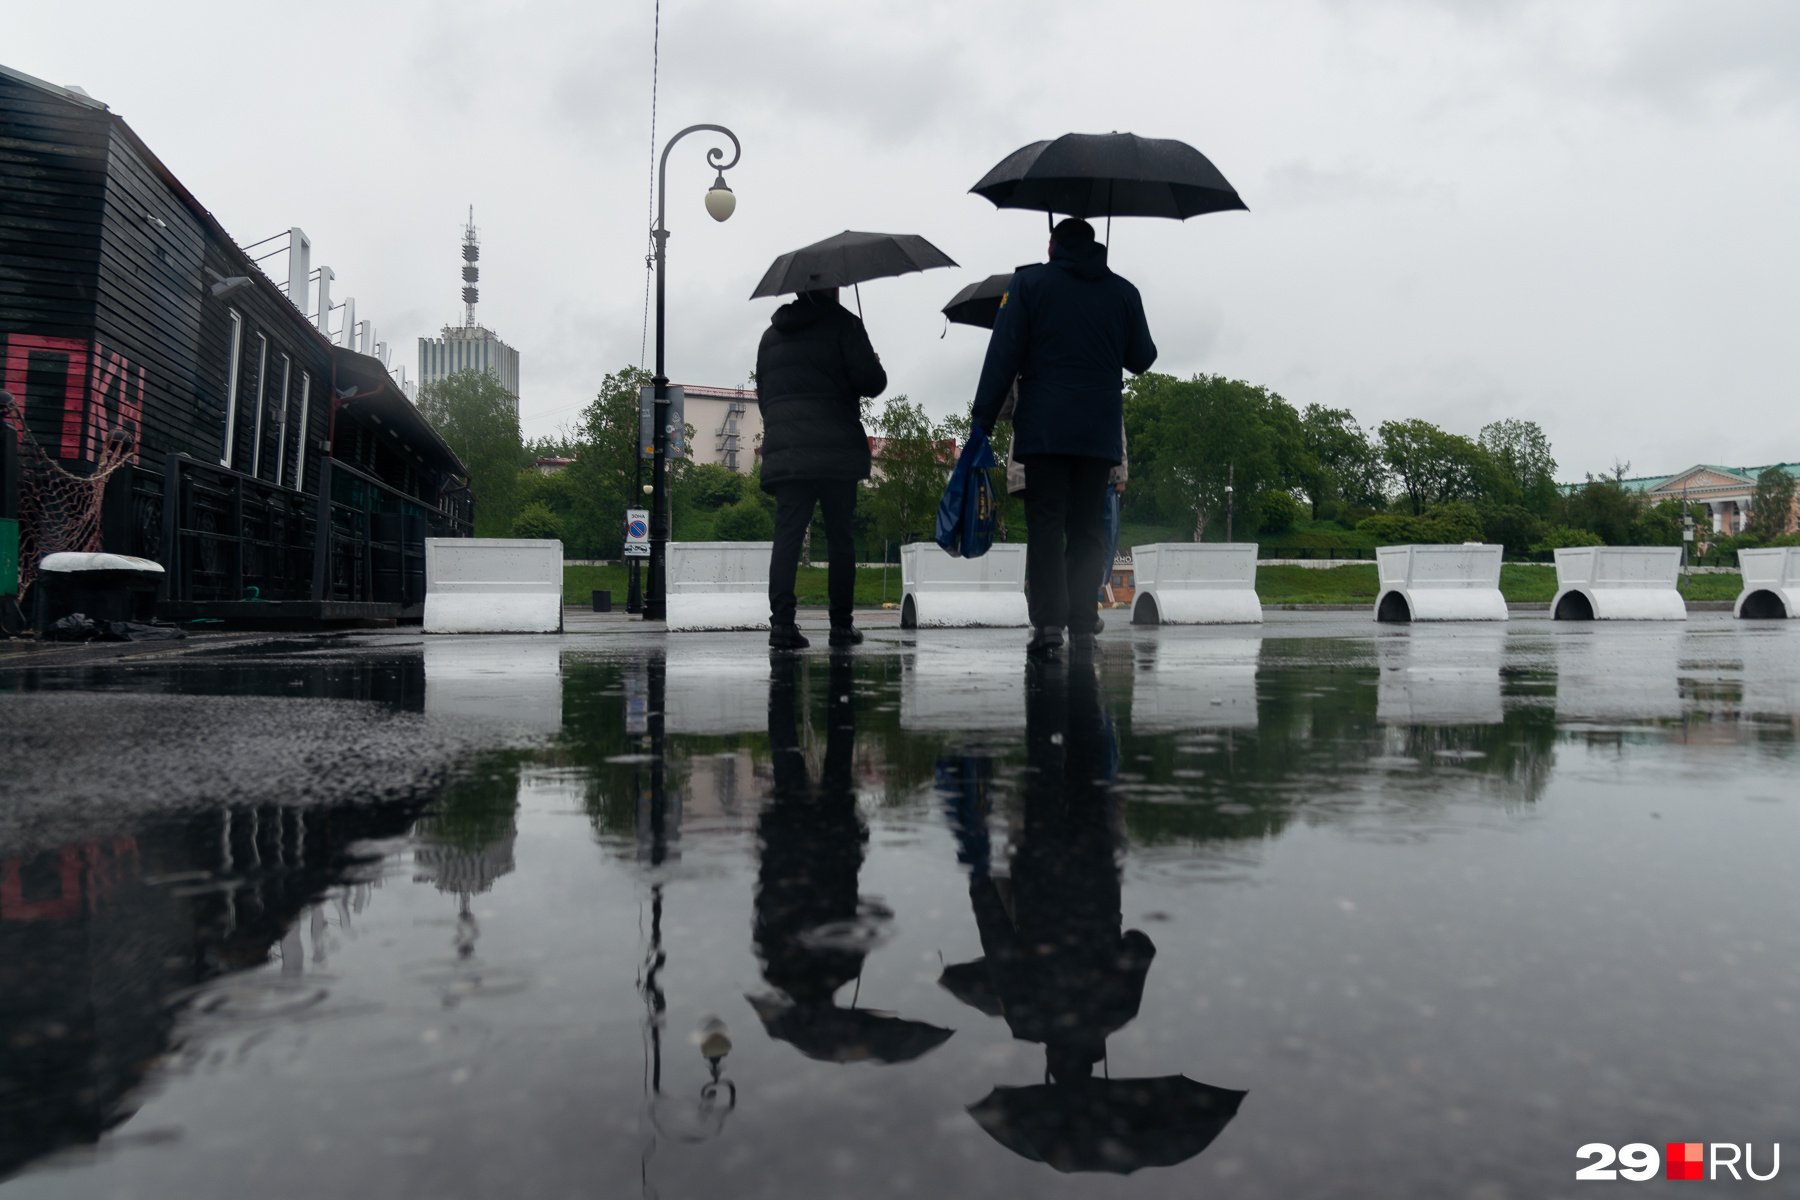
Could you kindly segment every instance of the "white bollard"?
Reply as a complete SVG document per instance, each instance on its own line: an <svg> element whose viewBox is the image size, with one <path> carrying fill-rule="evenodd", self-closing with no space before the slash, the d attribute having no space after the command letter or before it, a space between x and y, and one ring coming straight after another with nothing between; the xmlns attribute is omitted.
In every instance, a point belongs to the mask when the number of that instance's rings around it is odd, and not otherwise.
<svg viewBox="0 0 1800 1200"><path fill-rule="evenodd" d="M1498 585L1504 547L1478 543L1451 544L1415 544L1379 547L1377 553L1380 590L1373 614L1378 621L1423 621L1508 620L1508 609Z"/></svg>
<svg viewBox="0 0 1800 1200"><path fill-rule="evenodd" d="M1686 620L1686 605L1677 588L1682 550L1677 546L1660 547L1573 547L1554 550L1558 589L1551 606L1553 620Z"/></svg>
<svg viewBox="0 0 1800 1200"><path fill-rule="evenodd" d="M772 542L669 542L666 560L666 627L670 632L709 630L766 630L770 628L769 576Z"/></svg>
<svg viewBox="0 0 1800 1200"><path fill-rule="evenodd" d="M1180 732L1204 729L1254 729L1258 723L1256 680L1263 638L1256 635L1171 635L1136 641L1130 711L1133 732Z"/></svg>
<svg viewBox="0 0 1800 1200"><path fill-rule="evenodd" d="M1742 618L1800 618L1800 546L1738 550L1739 565L1743 581L1742 590L1734 606L1734 616Z"/></svg>
<svg viewBox="0 0 1800 1200"><path fill-rule="evenodd" d="M552 539L426 538L426 592L422 630L427 633L556 633L562 630L563 558L562 542Z"/></svg>
<svg viewBox="0 0 1800 1200"><path fill-rule="evenodd" d="M973 559L954 557L932 542L915 542L901 546L901 572L902 578L901 627L1025 627L1030 623L1025 593L1026 547L1018 543L993 544L985 555Z"/></svg>
<svg viewBox="0 0 1800 1200"><path fill-rule="evenodd" d="M1259 623L1263 619L1260 601L1254 589L1258 545L1254 543L1162 543L1132 547L1135 585L1132 619L1134 624L1186 624Z"/></svg>

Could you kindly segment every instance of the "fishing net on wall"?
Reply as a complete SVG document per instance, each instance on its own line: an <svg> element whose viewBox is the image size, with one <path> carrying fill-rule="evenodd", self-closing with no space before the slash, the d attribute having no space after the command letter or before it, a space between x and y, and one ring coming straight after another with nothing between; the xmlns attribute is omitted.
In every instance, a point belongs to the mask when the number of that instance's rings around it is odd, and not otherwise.
<svg viewBox="0 0 1800 1200"><path fill-rule="evenodd" d="M123 427L112 430L98 445L98 455L90 473L74 474L45 452L27 428L21 408L11 393L0 389L0 424L7 432L1 436L16 436L20 450L19 513L19 583L22 595L37 575L37 565L43 556L63 551L88 552L100 548L102 503L107 479L131 458L135 438Z"/></svg>

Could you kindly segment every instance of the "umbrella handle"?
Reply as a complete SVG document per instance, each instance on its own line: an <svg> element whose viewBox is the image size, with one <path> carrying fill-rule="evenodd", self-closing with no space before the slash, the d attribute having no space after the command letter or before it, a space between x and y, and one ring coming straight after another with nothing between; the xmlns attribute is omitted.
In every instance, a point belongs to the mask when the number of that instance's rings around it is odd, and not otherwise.
<svg viewBox="0 0 1800 1200"><path fill-rule="evenodd" d="M859 283L853 283L853 291L856 300L859 320L863 320L863 315L860 303L860 292Z"/></svg>

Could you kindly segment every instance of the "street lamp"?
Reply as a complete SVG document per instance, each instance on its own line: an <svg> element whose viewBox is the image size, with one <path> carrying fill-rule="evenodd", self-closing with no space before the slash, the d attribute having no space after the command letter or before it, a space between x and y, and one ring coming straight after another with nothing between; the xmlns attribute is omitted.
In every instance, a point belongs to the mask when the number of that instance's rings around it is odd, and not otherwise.
<svg viewBox="0 0 1800 1200"><path fill-rule="evenodd" d="M735 209L735 196L724 181L723 171L736 165L741 156L741 146L733 132L721 125L699 124L682 129L667 142L659 163L657 219L651 232L655 247L656 305L655 374L653 378L653 430L652 507L650 526L649 580L643 603L644 620L666 620L666 548L669 535L669 512L666 470L669 413L668 382L665 372L664 333L665 297L665 248L669 234L665 224L667 159L675 144L690 133L709 130L729 137L735 150L729 162L721 162L723 151L716 147L707 150L707 162L716 169L716 179L704 198L707 211L716 221L726 221Z"/></svg>

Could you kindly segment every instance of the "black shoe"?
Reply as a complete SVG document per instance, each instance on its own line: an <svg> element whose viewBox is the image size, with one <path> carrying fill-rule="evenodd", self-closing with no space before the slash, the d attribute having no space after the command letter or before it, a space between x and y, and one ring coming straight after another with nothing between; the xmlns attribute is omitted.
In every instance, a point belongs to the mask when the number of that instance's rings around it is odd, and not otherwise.
<svg viewBox="0 0 1800 1200"><path fill-rule="evenodd" d="M1092 660L1098 652L1098 637L1092 633L1070 633L1069 638L1069 650L1071 661L1087 662Z"/></svg>
<svg viewBox="0 0 1800 1200"><path fill-rule="evenodd" d="M1103 619L1096 615L1094 627L1092 631L1095 635L1104 631L1104 623Z"/></svg>
<svg viewBox="0 0 1800 1200"><path fill-rule="evenodd" d="M863 633L853 626L833 626L830 631L827 644L834 647L852 646L862 644L864 637Z"/></svg>
<svg viewBox="0 0 1800 1200"><path fill-rule="evenodd" d="M772 649L787 650L798 650L807 648L810 644L809 640L803 636L796 625L790 624L772 625L769 638L769 645Z"/></svg>
<svg viewBox="0 0 1800 1200"><path fill-rule="evenodd" d="M1059 627L1035 627L1027 647L1027 656L1042 659L1058 659L1064 643L1063 630Z"/></svg>

